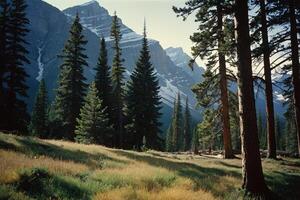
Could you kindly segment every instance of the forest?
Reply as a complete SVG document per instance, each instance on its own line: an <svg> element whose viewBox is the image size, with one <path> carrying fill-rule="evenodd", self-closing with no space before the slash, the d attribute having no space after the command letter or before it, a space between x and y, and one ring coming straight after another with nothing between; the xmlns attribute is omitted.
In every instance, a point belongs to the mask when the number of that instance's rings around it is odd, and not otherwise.
<svg viewBox="0 0 300 200"><path fill-rule="evenodd" d="M193 72L198 59L204 60L206 64L203 79L190 88L198 101L196 106L202 119L196 122L192 117L189 98L178 91L174 100L167 131L162 130L163 99L160 95L161 88L156 67L152 64L147 29L147 23L144 19L143 31L138 58L129 79L125 78L126 71L122 45L122 23L116 12L112 17L109 42L105 36L99 38L100 48L96 66L88 66L86 47L88 43L79 11L72 20L67 39L58 56L60 61L54 98L50 98L46 80L41 76L32 109L27 108L28 91L31 87L27 80L30 75L26 69L30 62L27 36L30 31L26 0L0 0L0 194L1 199L165 199L299 199L300 195L296 188L300 183L300 49L300 0L186 0L181 7L170 6L178 19L185 21L191 18L198 28L190 37L192 58L186 68ZM285 110L282 116L275 111L275 99L280 97ZM265 100L264 110L257 109L258 95ZM91 67L95 75L90 82L84 72ZM148 171L155 180L143 174L142 169ZM135 165L140 167L135 168L136 174L129 169ZM120 173L122 180L116 177ZM210 176L215 180L206 180ZM217 185L224 181L224 185Z"/></svg>

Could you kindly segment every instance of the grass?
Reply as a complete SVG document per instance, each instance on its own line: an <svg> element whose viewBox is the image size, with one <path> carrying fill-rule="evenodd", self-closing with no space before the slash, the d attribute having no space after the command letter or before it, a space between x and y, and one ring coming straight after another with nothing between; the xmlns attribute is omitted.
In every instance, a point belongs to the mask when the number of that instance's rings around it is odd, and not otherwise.
<svg viewBox="0 0 300 200"><path fill-rule="evenodd" d="M240 189L241 183L241 159L224 160L216 157L204 156L184 155L150 151L143 153L108 148L95 145L84 145L61 141L49 140L44 140L28 137L22 137L0 133L0 199L75 199L124 200L184 200L203 199L207 200L216 199L243 199L243 194ZM300 159L283 158L277 161L266 159L262 161L266 180L269 187L280 199L300 199Z"/></svg>

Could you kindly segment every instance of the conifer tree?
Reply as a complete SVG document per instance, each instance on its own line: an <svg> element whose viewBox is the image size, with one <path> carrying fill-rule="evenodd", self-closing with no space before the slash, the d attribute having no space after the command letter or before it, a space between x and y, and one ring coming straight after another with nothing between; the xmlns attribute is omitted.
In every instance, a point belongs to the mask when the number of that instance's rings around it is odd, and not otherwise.
<svg viewBox="0 0 300 200"><path fill-rule="evenodd" d="M99 56L97 65L95 69L96 73L95 80L96 87L99 93L98 95L102 103L103 108L106 108L105 113L106 111L108 115L111 120L112 99L112 94L111 96L112 88L112 84L110 72L110 68L108 64L107 54L106 43L104 38L101 39L100 48L100 54Z"/></svg>
<svg viewBox="0 0 300 200"><path fill-rule="evenodd" d="M194 153L194 154L198 154L199 150L199 134L197 129L196 128L193 132L192 138L192 142L191 149Z"/></svg>
<svg viewBox="0 0 300 200"><path fill-rule="evenodd" d="M230 130L230 125L229 110L227 77L226 60L226 51L231 45L229 41L233 39L228 36L230 32L229 30L227 35L224 28L229 26L229 24L232 24L232 19L225 15L228 11L228 7L230 7L232 2L230 1L208 1L202 0L198 1L190 0L186 2L186 7L180 8L173 7L173 10L185 19L194 11L197 10L196 20L200 23L199 28L200 32L195 33L191 36L191 40L196 44L192 48L194 59L198 57L205 58L208 60L207 64L208 68L214 73L214 77L207 82L207 88L210 85L216 85L219 89L220 93L218 94L221 107L220 107L222 123L224 154L224 158L230 158L234 157L232 149ZM228 41L224 41L226 37L230 38ZM213 69L217 66L217 70Z"/></svg>
<svg viewBox="0 0 300 200"><path fill-rule="evenodd" d="M139 58L137 62L134 70L130 77L130 80L128 84L128 91L126 96L127 106L127 115L129 122L128 126L131 128L127 132L132 131L131 135L134 137L135 145L139 150L142 145L143 137L145 137L147 142L146 147L151 148L157 149L159 146L160 136L159 138L160 130L160 124L159 119L161 115L160 111L161 105L160 107L161 101L160 103L159 88L160 90L158 79L150 60L151 58L149 49L148 42L146 35L146 28L144 28L144 36Z"/></svg>
<svg viewBox="0 0 300 200"><path fill-rule="evenodd" d="M274 107L273 98L273 90L272 86L271 67L271 63L270 59L271 55L271 49L269 41L269 30L268 32L270 22L268 18L269 7L265 0L260 0L258 1L254 1L259 7L258 15L254 19L253 23L251 24L255 24L256 30L255 28L253 32L260 36L257 40L258 40L259 46L253 50L253 57L259 60L262 54L263 60L264 82L265 86L266 106L267 139L268 153L268 158L276 159L276 148L275 125ZM257 34L258 32L261 34Z"/></svg>
<svg viewBox="0 0 300 200"><path fill-rule="evenodd" d="M9 8L10 8L8 3L7 0L1 0L0 3L0 109L2 113L0 117L0 129L2 129L6 126L4 126L6 114L6 106L4 105L6 96L5 90L5 85L7 84L5 80L5 76L3 76L7 73L8 67L8 58L8 48L7 50L8 42L8 38L9 18Z"/></svg>
<svg viewBox="0 0 300 200"><path fill-rule="evenodd" d="M184 134L183 132L184 138L184 143L183 141L184 145L183 150L186 151L190 150L191 146L191 135L192 137L191 130L191 116L188 103L188 98L187 96L186 101L184 117Z"/></svg>
<svg viewBox="0 0 300 200"><path fill-rule="evenodd" d="M242 147L242 163L243 187L245 191L258 196L264 197L268 191L268 189L265 183L260 156L259 147L256 113L253 86L252 69L251 54L249 28L248 1L240 0L235 0L235 10L235 26L238 60L238 80L240 124Z"/></svg>
<svg viewBox="0 0 300 200"><path fill-rule="evenodd" d="M258 132L259 140L259 144L261 145L259 145L261 149L266 149L266 141L267 135L266 137L265 127L264 129L265 125L263 119L262 114L263 113L259 112L257 122Z"/></svg>
<svg viewBox="0 0 300 200"><path fill-rule="evenodd" d="M113 125L115 130L114 139L114 146L122 148L123 146L124 124L124 115L123 111L124 101L124 75L125 69L122 65L123 61L122 56L122 51L120 45L121 38L122 36L120 28L121 28L119 20L116 14L113 17L112 25L111 30L111 37L114 41L113 46L115 53L113 58L112 71L112 94L114 98L113 101L112 115L113 121Z"/></svg>
<svg viewBox="0 0 300 200"><path fill-rule="evenodd" d="M167 130L165 142L165 150L168 152L172 152L173 150L172 141L173 131L172 133L173 129L171 125Z"/></svg>
<svg viewBox="0 0 300 200"><path fill-rule="evenodd" d="M63 63L60 67L60 71L58 79L58 87L57 89L53 107L52 108L54 113L51 120L55 127L51 127L54 135L57 130L60 138L65 138L70 140L74 140L74 133L76 125L77 124L76 119L78 116L82 105L85 92L87 86L85 82L85 78L83 74L84 68L82 67L87 66L86 58L88 57L84 54L85 49L84 47L87 42L84 37L82 33L83 29L80 23L79 15L77 15L71 27L69 39L66 43L61 56Z"/></svg>
<svg viewBox="0 0 300 200"><path fill-rule="evenodd" d="M7 120L5 124L7 125L6 129L9 130L25 131L27 129L27 125L29 117L27 111L26 104L23 99L27 97L27 91L28 87L26 84L26 79L28 75L25 70L24 65L29 64L27 57L28 52L26 48L27 40L26 42L25 37L29 31L27 28L29 21L26 15L26 10L27 6L25 0L12 0L9 15L8 42L7 46L8 52L6 56L8 60L7 73L5 76L7 87L6 96L5 98L6 102L5 104L7 112L5 118Z"/></svg>
<svg viewBox="0 0 300 200"><path fill-rule="evenodd" d="M173 151L178 151L182 150L183 144L183 124L182 113L182 109L181 102L180 93L178 93L175 105L174 111L173 118L171 126L173 130L172 131L173 135L172 137L172 141Z"/></svg>
<svg viewBox="0 0 300 200"><path fill-rule="evenodd" d="M80 143L89 144L93 143L98 144L105 144L105 138L107 138L111 131L111 129L107 115L105 111L106 108L103 109L102 102L98 96L98 92L94 81L90 86L87 95L86 95L83 107L80 110L80 114L78 119L77 117L77 124L75 132L76 136L75 137L75 141Z"/></svg>
<svg viewBox="0 0 300 200"><path fill-rule="evenodd" d="M47 138L48 134L48 129L47 124L48 117L47 113L48 109L48 105L47 100L48 100L46 87L44 79L41 79L38 91L33 109L32 113L31 120L29 127L29 132L31 135L43 138Z"/></svg>

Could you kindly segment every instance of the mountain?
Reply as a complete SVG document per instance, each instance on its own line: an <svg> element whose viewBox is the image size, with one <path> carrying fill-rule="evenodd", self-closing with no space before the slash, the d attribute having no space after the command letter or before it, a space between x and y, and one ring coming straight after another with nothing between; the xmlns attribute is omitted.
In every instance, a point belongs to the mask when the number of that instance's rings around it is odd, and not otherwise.
<svg viewBox="0 0 300 200"><path fill-rule="evenodd" d="M203 74L205 70L196 63L194 63L193 70L189 67L189 63L192 58L187 54L185 53L181 47L173 48L175 47L170 47L166 49L165 50L167 54L176 66L180 67L181 69L190 75L194 82L201 82L202 78L202 74Z"/></svg>
<svg viewBox="0 0 300 200"><path fill-rule="evenodd" d="M97 1L92 1L85 4L66 9L63 12L56 8L40 0L27 0L28 7L27 10L27 15L30 21L30 32L27 37L28 45L30 65L26 66L26 70L30 76L27 81L30 88L28 102L30 111L32 106L34 97L36 93L39 80L43 77L46 82L50 97L49 100L53 100L55 93L56 83L59 67L62 61L58 56L61 52L69 34L69 30L72 20L78 11L84 28L84 34L88 42L86 49L89 67L85 69L85 75L90 82L93 78L95 73L93 69L96 65L99 52L99 37L104 36L107 42L109 58L111 63L113 53L112 44L110 37L110 29L112 18L106 9L100 6ZM159 80L161 88L160 93L163 103L162 113L163 111L162 121L164 125L161 129L165 130L169 124L171 116L174 99L178 91L184 96L188 96L190 101L193 116L195 120L199 120L200 114L195 108L196 99L190 89L197 81L194 74L189 71L185 68L174 63L161 46L158 41L150 39L149 44L152 59L152 63L156 70ZM121 42L121 46L123 50L124 65L126 68L126 77L128 78L132 71L138 58L141 47L141 42L142 36L136 33L131 29L122 23L121 29L123 36Z"/></svg>

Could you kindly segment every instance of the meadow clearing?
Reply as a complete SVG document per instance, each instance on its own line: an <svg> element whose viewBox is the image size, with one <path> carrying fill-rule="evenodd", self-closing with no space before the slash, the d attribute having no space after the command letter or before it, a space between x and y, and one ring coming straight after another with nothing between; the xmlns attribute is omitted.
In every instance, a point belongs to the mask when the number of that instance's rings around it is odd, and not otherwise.
<svg viewBox="0 0 300 200"><path fill-rule="evenodd" d="M37 138L16 136L0 133L0 199L17 199L21 200L32 199L85 199L108 200L187 200L243 199L243 193L241 189L241 162L239 158L227 160L207 155L177 154L154 151L138 152L112 149L96 145L85 145L62 141L48 140L42 140ZM263 167L266 181L270 189L274 192L278 199L300 199L300 159L282 158L276 161L263 158Z"/></svg>

